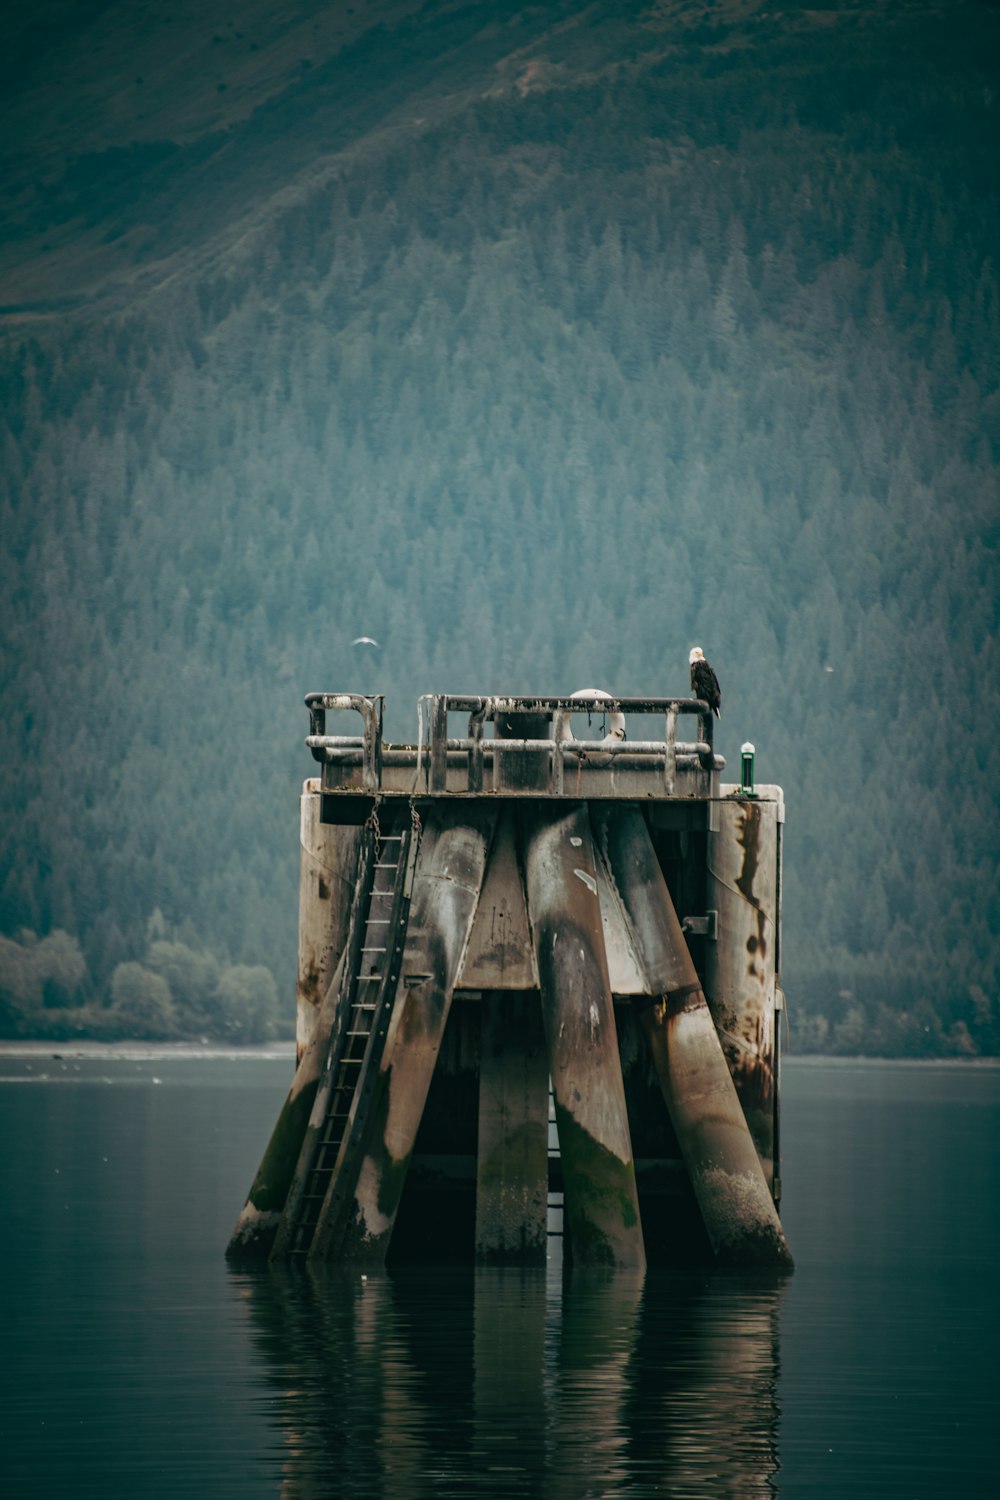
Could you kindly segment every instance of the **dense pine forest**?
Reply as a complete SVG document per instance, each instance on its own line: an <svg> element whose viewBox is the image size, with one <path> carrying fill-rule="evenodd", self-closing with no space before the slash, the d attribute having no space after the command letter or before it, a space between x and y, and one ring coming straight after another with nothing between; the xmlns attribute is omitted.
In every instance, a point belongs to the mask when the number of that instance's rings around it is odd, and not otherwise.
<svg viewBox="0 0 1000 1500"><path fill-rule="evenodd" d="M785 786L784 984L793 1050L917 1056L1000 1053L998 502L1000 419L999 7L989 3L765 4L744 3L446 4L151 7L49 0L13 28L0 147L7 237L0 251L0 539L2 545L0 1035L269 1038L293 1026L299 783L312 772L302 694L312 689L385 692L390 737L411 740L423 691L686 693L688 648L700 642L723 680L719 749L735 769L742 740L755 740L759 778Z"/></svg>

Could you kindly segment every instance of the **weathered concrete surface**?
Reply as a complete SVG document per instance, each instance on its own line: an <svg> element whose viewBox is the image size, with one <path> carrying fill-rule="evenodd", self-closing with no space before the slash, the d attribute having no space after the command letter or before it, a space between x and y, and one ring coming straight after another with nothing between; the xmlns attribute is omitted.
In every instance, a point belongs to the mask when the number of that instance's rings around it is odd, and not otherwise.
<svg viewBox="0 0 1000 1500"><path fill-rule="evenodd" d="M634 1167L603 934L597 878L587 805L577 802L559 810L522 803L518 809L518 828L540 985L564 1184L565 1221L572 1260L577 1264L643 1268L645 1260Z"/></svg>
<svg viewBox="0 0 1000 1500"><path fill-rule="evenodd" d="M595 862L605 950L612 993L618 997L646 994L646 980L636 953L628 924L624 918L604 862L599 859Z"/></svg>
<svg viewBox="0 0 1000 1500"><path fill-rule="evenodd" d="M455 983L481 891L496 814L489 806L434 808L426 817L413 879L408 930L399 979L377 1079L368 1111L354 1122L351 1148L345 1153L344 1168L333 1177L313 1238L309 1259L331 1259L369 1265L383 1264L453 996ZM350 1160L356 1163L352 1183L343 1178Z"/></svg>
<svg viewBox="0 0 1000 1500"><path fill-rule="evenodd" d="M522 881L517 859L512 810L504 807L500 812L490 852L485 881L463 962L457 987L465 989L521 991L537 987L537 975Z"/></svg>
<svg viewBox="0 0 1000 1500"><path fill-rule="evenodd" d="M480 1057L476 1224L476 1258L480 1264L545 1264L547 1247L548 1147L548 1062L538 992L534 990L523 993L496 992L483 997Z"/></svg>
<svg viewBox="0 0 1000 1500"><path fill-rule="evenodd" d="M344 961L342 955L327 989L309 1039L298 1065L288 1094L273 1130L245 1204L227 1248L227 1257L267 1257L271 1251L294 1176L315 1099L318 1084L338 1012Z"/></svg>
<svg viewBox="0 0 1000 1500"><path fill-rule="evenodd" d="M603 807L597 815L599 842L632 929L651 989L662 998L641 1007L639 1017L714 1252L720 1263L791 1266L790 1252L697 975L643 818L635 806Z"/></svg>
<svg viewBox="0 0 1000 1500"><path fill-rule="evenodd" d="M706 948L705 976L708 1000L738 1094L769 1180L772 1172L776 1078L775 992L778 925L778 831L783 812L780 788L762 787L757 799L723 799L717 806L716 828L709 836L707 906L718 910L718 939Z"/></svg>
<svg viewBox="0 0 1000 1500"><path fill-rule="evenodd" d="M300 804L300 870L296 1033L297 1062L301 1062L316 1025L319 1010L346 939L355 886L360 827L324 825L320 820L320 780L311 778L304 783Z"/></svg>

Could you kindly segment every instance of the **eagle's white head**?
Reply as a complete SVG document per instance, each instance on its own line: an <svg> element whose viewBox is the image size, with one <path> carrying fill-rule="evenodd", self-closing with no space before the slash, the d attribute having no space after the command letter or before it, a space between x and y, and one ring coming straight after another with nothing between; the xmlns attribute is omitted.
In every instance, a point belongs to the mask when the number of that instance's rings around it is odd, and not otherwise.
<svg viewBox="0 0 1000 1500"><path fill-rule="evenodd" d="M691 649L689 656L689 664L693 665L697 661L705 660L702 648L699 645Z"/></svg>

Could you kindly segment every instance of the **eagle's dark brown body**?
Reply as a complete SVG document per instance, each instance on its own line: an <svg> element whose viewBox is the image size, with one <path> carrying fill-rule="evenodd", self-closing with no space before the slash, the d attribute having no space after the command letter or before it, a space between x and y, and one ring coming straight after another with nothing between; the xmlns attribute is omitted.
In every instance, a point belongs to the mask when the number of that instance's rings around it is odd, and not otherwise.
<svg viewBox="0 0 1000 1500"><path fill-rule="evenodd" d="M721 692L717 675L709 662L702 657L691 662L691 684L693 696L706 701L717 717L721 717Z"/></svg>

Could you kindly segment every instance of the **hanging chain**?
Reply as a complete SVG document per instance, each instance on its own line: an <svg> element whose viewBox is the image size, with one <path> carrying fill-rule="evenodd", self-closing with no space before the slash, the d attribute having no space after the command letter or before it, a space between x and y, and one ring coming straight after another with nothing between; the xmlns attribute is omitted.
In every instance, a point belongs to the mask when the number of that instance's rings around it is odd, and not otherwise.
<svg viewBox="0 0 1000 1500"><path fill-rule="evenodd" d="M365 826L371 830L374 836L375 848L375 858L378 859L380 855L382 838L378 812L378 801L377 797L373 804Z"/></svg>

